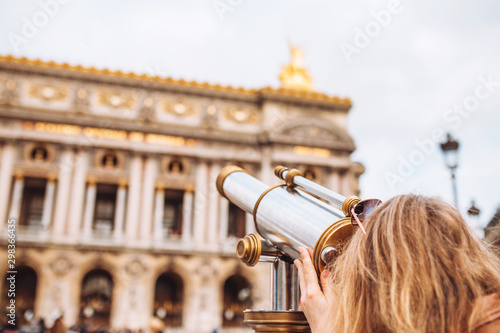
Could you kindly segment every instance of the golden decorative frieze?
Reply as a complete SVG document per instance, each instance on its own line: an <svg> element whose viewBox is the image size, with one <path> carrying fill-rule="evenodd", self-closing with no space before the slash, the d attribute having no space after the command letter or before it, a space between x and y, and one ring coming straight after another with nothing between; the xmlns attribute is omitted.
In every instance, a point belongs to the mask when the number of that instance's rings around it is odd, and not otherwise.
<svg viewBox="0 0 500 333"><path fill-rule="evenodd" d="M129 136L129 140L135 142L140 142L144 141L144 137L145 137L144 133L138 132L130 132L128 138Z"/></svg>
<svg viewBox="0 0 500 333"><path fill-rule="evenodd" d="M30 97L41 100L48 101L61 101L66 99L68 95L68 88L54 85L38 84L32 83L29 87L29 93Z"/></svg>
<svg viewBox="0 0 500 333"><path fill-rule="evenodd" d="M85 127L83 130L83 135L90 138L106 139L117 140L127 140L127 132L122 130L116 130L99 128L89 127Z"/></svg>
<svg viewBox="0 0 500 333"><path fill-rule="evenodd" d="M232 107L224 107L223 110L224 118L231 121L239 123L250 124L254 124L258 123L259 115L257 110L252 110L244 108Z"/></svg>
<svg viewBox="0 0 500 333"><path fill-rule="evenodd" d="M168 114L172 114L181 117L185 117L194 116L197 112L195 111L197 111L195 106L189 103L182 101L173 102L169 101L170 102L163 102L162 104L162 108L164 112Z"/></svg>
<svg viewBox="0 0 500 333"><path fill-rule="evenodd" d="M183 137L171 136L167 135L155 134L146 134L145 138L145 142L152 144L164 145L175 146L194 146L197 144L197 140L191 139L187 139Z"/></svg>
<svg viewBox="0 0 500 333"><path fill-rule="evenodd" d="M107 92L101 91L98 95L98 100L100 105L107 106L116 109L121 108L132 109L135 107L137 98L133 95L119 92Z"/></svg>
<svg viewBox="0 0 500 333"><path fill-rule="evenodd" d="M42 122L30 123L32 122L24 122L22 126L26 129L33 129L40 132L47 132L56 134L71 135L76 136L81 134L81 127L74 125L61 124Z"/></svg>
<svg viewBox="0 0 500 333"><path fill-rule="evenodd" d="M324 158L332 156L331 155L331 151L327 149L314 147L298 146L294 146L293 149L293 153L300 155L311 156L315 156Z"/></svg>
<svg viewBox="0 0 500 333"><path fill-rule="evenodd" d="M32 122L26 121L22 123L23 129L62 135L79 136L90 138L104 139L121 141L142 142L159 145L178 146L196 146L199 142L194 139L168 135L160 134L145 133L133 131L129 132L123 130L119 130L91 127L83 127L75 125L62 124L42 122Z"/></svg>

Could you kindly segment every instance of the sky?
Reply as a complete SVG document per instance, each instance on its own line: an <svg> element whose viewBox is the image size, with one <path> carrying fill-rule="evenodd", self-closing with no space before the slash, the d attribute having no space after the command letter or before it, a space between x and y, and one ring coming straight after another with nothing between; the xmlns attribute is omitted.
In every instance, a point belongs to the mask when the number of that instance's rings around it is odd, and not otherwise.
<svg viewBox="0 0 500 333"><path fill-rule="evenodd" d="M351 98L353 106L349 113L349 132L357 147L351 158L367 167L360 180L362 198L376 197L385 200L400 193L413 193L437 196L449 202L453 201L450 176L438 144L445 141L444 133L449 132L460 142L457 182L460 209L465 213L473 199L481 210L480 224L486 225L500 203L500 4L497 0L454 1L406 0L276 0L272 1L256 0L37 0L10 1L0 0L0 53L72 64L249 88L280 87L278 74L290 59L288 43L301 46L305 49L305 64L313 79L314 89L331 95ZM39 26L31 30L27 26L35 24Z"/></svg>

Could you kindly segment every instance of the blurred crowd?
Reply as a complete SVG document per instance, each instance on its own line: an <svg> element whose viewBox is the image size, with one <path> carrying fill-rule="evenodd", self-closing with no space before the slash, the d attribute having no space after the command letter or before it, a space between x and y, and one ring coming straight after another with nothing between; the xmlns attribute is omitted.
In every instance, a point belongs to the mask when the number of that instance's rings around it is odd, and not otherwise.
<svg viewBox="0 0 500 333"><path fill-rule="evenodd" d="M87 324L83 325L73 325L68 328L64 325L62 317L59 317L51 327L47 327L43 318L31 320L24 325L13 325L9 324L5 325L1 328L1 333L148 333L141 329L137 330L132 330L127 328L123 328L118 330L98 325ZM157 332L151 331L150 333L159 333Z"/></svg>

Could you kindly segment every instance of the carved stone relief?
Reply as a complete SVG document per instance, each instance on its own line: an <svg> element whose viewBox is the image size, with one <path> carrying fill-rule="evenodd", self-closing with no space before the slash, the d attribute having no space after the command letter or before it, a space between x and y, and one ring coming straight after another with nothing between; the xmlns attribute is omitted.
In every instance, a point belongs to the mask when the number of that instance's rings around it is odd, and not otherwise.
<svg viewBox="0 0 500 333"><path fill-rule="evenodd" d="M134 94L116 91L100 91L98 94L98 100L99 104L110 107L116 109L120 108L133 109L136 104L136 97Z"/></svg>
<svg viewBox="0 0 500 333"><path fill-rule="evenodd" d="M54 274L58 276L63 276L67 274L74 266L72 262L65 254L61 253L49 264L49 265Z"/></svg>
<svg viewBox="0 0 500 333"><path fill-rule="evenodd" d="M45 101L61 101L66 99L68 95L69 89L66 87L56 85L48 84L42 84L32 83L29 87L29 96L33 98Z"/></svg>

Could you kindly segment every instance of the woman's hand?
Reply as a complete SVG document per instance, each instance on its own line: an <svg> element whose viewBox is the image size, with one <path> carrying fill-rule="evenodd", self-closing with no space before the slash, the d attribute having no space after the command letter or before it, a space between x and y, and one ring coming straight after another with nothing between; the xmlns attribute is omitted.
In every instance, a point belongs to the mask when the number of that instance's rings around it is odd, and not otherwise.
<svg viewBox="0 0 500 333"><path fill-rule="evenodd" d="M316 271L312 263L312 249L307 249L299 248L301 255L301 259L296 259L294 262L298 270L301 294L300 303L300 307L307 319L312 333L323 333L332 332L333 324L331 314L334 310L336 306L336 298L329 275L329 272L326 268L321 275L321 281L322 291L319 285Z"/></svg>

